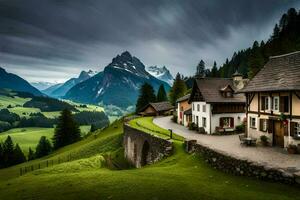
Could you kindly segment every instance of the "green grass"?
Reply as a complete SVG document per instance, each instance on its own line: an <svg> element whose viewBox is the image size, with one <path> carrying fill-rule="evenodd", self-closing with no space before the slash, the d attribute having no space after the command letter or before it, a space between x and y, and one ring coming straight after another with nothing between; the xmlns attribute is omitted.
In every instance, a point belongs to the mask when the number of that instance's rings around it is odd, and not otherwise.
<svg viewBox="0 0 300 200"><path fill-rule="evenodd" d="M170 137L170 133L169 131L158 126L153 123L153 117L139 117L141 118L137 118L130 121L129 124L132 127L146 132L150 134L156 135L160 137L165 139L169 139ZM175 133L173 133L173 139L182 141L185 139Z"/></svg>
<svg viewBox="0 0 300 200"><path fill-rule="evenodd" d="M0 199L59 199L161 199L226 199L230 200L234 199L277 200L290 200L299 199L300 195L300 190L292 186L275 183L265 182L245 177L241 177L229 175L216 170L207 165L201 156L192 155L185 153L181 142L175 140L174 145L175 149L173 155L155 164L140 169L112 170L106 168L103 160L104 154L115 152L119 152L122 138L122 124L118 122L96 135L92 135L86 139L74 144L61 149L52 155L42 159L6 169L0 170ZM40 162L47 159L53 159L59 156L67 155L71 153L78 156L76 160L29 173L21 177L17 177L19 167Z"/></svg>
<svg viewBox="0 0 300 200"><path fill-rule="evenodd" d="M9 135L11 136L14 143L18 143L26 155L28 152L28 150L30 146L33 150L36 147L41 136L46 136L50 141L53 136L54 132L54 128L48 128L34 127L31 127L27 128L17 128L1 133L0 134L0 141L4 141L7 137ZM86 135L90 130L90 126L82 126L80 127L82 136Z"/></svg>
<svg viewBox="0 0 300 200"><path fill-rule="evenodd" d="M42 113L45 117L53 119L54 118L58 118L59 117L61 112L59 111L55 111L51 112L42 112Z"/></svg>
<svg viewBox="0 0 300 200"><path fill-rule="evenodd" d="M18 143L24 152L27 153L30 146L34 150L41 136L45 136L49 139L51 139L53 135L54 129L52 128L44 128L36 127L32 127L30 128L18 128L12 129L8 131L1 133L0 134L0 141L4 141L7 137L9 135L11 136L14 142L14 143Z"/></svg>
<svg viewBox="0 0 300 200"><path fill-rule="evenodd" d="M23 104L32 99L30 98L23 98L16 96L14 98L1 95L0 96L0 109L7 108L8 105L10 105L14 107L14 106L18 105L23 106Z"/></svg>

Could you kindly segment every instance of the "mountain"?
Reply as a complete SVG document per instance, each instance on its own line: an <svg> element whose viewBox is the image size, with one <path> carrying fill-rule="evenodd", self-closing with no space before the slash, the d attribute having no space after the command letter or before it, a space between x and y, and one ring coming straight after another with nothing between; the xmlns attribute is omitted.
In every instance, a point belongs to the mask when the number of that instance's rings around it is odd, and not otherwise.
<svg viewBox="0 0 300 200"><path fill-rule="evenodd" d="M0 88L6 88L11 89L16 91L27 92L38 96L42 96L43 95L39 90L34 87L28 82L22 78L16 75L11 73L7 73L4 69L0 67Z"/></svg>
<svg viewBox="0 0 300 200"><path fill-rule="evenodd" d="M47 95L54 97L62 97L74 86L81 82L86 80L90 78L96 74L97 73L91 70L90 70L88 71L82 71L78 77L79 78L72 78L67 81L64 83L60 85L57 85L55 89L53 91L49 92L49 90L43 92L49 93ZM53 89L52 87L51 89Z"/></svg>
<svg viewBox="0 0 300 200"><path fill-rule="evenodd" d="M51 86L44 90L42 90L40 91L49 96L50 96L52 95L50 94L64 84L62 83L58 83L56 84Z"/></svg>
<svg viewBox="0 0 300 200"><path fill-rule="evenodd" d="M36 88L41 91L46 89L56 84L56 83L45 82L39 81L41 82L31 82L30 84Z"/></svg>
<svg viewBox="0 0 300 200"><path fill-rule="evenodd" d="M150 74L158 79L168 83L171 86L173 84L174 78L170 72L165 66L161 67L155 66L150 66L147 68L147 72L151 73Z"/></svg>
<svg viewBox="0 0 300 200"><path fill-rule="evenodd" d="M68 91L65 98L75 101L83 103L91 103L96 104L101 103L105 105L114 105L120 107L125 108L129 106L135 105L141 85L146 82L152 85L156 91L162 83L167 91L170 89L170 86L166 83L156 78L147 72L143 63L137 58L133 56L128 52L126 51L112 59L112 62L106 66L104 70L91 78L78 84Z"/></svg>

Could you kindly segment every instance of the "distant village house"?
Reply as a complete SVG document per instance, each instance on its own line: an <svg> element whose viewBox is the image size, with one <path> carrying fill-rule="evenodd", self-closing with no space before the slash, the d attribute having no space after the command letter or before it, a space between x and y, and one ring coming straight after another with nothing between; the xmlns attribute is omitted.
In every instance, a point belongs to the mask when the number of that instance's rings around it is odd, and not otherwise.
<svg viewBox="0 0 300 200"><path fill-rule="evenodd" d="M192 123L192 113L191 104L189 102L190 94L188 94L178 99L177 100L177 122L182 125L187 126L191 123Z"/></svg>
<svg viewBox="0 0 300 200"><path fill-rule="evenodd" d="M153 116L168 115L172 114L174 107L167 101L164 102L150 103L140 110L139 114L143 116Z"/></svg>

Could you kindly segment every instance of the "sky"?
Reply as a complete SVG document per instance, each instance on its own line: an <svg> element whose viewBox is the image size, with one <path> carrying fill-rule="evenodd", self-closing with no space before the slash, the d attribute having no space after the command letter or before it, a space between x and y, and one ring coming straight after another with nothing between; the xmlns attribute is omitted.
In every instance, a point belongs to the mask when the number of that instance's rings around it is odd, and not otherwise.
<svg viewBox="0 0 300 200"><path fill-rule="evenodd" d="M0 0L0 66L4 68L9 72L15 73L31 82L41 81L56 82L62 82L72 77L76 77L83 70L91 70L102 71L106 65L110 63L113 57L127 50L142 61L147 66L155 65L168 67L172 74L179 72L185 75L190 75L195 73L196 66L201 59L205 60L207 67L211 66L215 59L219 66L236 51L252 46L254 40L267 40L272 33L273 28L285 11L291 7L300 8L300 1L294 0L176 0L25 0Z"/></svg>

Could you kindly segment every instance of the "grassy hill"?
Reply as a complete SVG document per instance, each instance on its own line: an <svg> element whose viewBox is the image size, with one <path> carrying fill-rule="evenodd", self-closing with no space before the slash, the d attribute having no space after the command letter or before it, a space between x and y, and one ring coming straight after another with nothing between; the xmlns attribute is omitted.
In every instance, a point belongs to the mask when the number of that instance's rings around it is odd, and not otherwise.
<svg viewBox="0 0 300 200"><path fill-rule="evenodd" d="M91 136L84 140L61 149L49 156L41 159L6 169L0 170L0 199L231 199L264 199L277 200L299 199L300 193L299 189L291 186L275 183L263 182L251 178L232 176L213 169L205 163L202 157L199 156L186 154L183 149L182 142L176 141L174 154L170 157L156 164L139 169L134 169L112 170L107 167L107 163L103 159L109 155L113 155L116 162L120 164L124 163L123 153L121 145L122 141L122 122L118 122L103 131ZM65 163L32 172L18 178L19 168L22 166L36 164L42 161L70 155L71 153L74 157L72 162Z"/></svg>
<svg viewBox="0 0 300 200"><path fill-rule="evenodd" d="M48 128L34 127L30 127L28 128L15 128L2 133L0 133L0 141L4 141L7 137L9 134L14 142L14 143L18 143L24 152L26 155L30 146L34 150L41 136L46 136L50 141L53 136L54 132L54 128ZM82 126L80 127L82 136L86 135L90 130L90 126Z"/></svg>

